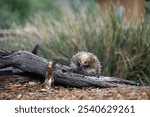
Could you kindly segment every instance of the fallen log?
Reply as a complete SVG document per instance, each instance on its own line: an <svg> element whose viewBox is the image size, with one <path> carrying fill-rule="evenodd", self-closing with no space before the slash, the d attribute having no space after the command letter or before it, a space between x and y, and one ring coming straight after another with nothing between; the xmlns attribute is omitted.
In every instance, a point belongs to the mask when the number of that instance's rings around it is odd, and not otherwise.
<svg viewBox="0 0 150 117"><path fill-rule="evenodd" d="M88 76L75 72L69 67L64 65L58 64L52 61L48 61L48 60L38 56L30 52L25 51L7 52L3 51L1 52L0 53L0 73L3 72L8 72L14 74L26 73L35 74L41 76L45 78L45 83L49 85L49 86L56 85L68 86L77 87L97 87L104 88L117 86L117 84L138 85L136 82L122 79L113 77L109 77L101 76L98 78L94 76Z"/></svg>

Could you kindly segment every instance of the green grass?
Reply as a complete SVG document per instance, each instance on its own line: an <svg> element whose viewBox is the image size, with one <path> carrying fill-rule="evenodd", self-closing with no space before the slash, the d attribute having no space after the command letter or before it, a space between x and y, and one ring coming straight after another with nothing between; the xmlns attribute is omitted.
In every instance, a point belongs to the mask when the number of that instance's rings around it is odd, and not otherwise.
<svg viewBox="0 0 150 117"><path fill-rule="evenodd" d="M62 14L59 20L54 18L47 14L43 15L38 15L29 22L27 23L25 27L18 27L12 30L12 35L3 39L2 42L0 39L0 49L3 50L26 50L31 51L35 44L39 43L40 45L39 51L39 55L44 57L50 60L55 60L63 64L69 65L70 57L79 51L86 51L91 52L97 55L97 56L101 62L102 66L102 71L103 75L108 76L115 76L138 81L142 83L150 84L150 20L147 18L139 23L128 22L124 22L119 20L112 15L109 19L102 20L99 10L98 6L94 6L96 7L90 13L86 8L80 9L78 13L71 11ZM19 32L15 30L19 30Z"/></svg>

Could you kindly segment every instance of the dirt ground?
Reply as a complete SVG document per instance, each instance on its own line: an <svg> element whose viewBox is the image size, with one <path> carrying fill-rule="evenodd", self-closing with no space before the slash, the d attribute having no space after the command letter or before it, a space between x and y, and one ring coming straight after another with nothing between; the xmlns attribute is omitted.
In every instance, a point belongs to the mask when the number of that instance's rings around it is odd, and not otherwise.
<svg viewBox="0 0 150 117"><path fill-rule="evenodd" d="M22 99L29 100L38 100L42 99L51 100L58 100L56 99L63 100L67 100L65 99L74 100L104 100L102 99L109 100L118 100L123 99L128 100L126 99L133 100L137 100L144 99L149 100L150 98L150 87L142 86L137 86L121 85L117 86L119 87L107 88L81 88L83 89L77 88L65 88L61 86L54 86L53 88L47 89L43 87L40 82L36 81L26 81L21 79L20 76L12 75L9 76L7 75L3 76L0 76L0 99L8 100L24 100Z"/></svg>

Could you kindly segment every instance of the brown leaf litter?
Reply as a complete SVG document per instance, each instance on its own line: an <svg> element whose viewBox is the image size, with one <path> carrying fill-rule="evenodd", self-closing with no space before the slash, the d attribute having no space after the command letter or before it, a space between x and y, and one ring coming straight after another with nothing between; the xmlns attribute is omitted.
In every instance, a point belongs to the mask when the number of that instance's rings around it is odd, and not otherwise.
<svg viewBox="0 0 150 117"><path fill-rule="evenodd" d="M136 86L122 85L117 86L119 87L107 88L90 88L92 87L86 88L65 88L61 86L55 86L51 88L48 89L44 88L42 84L36 81L27 81L27 80L23 82L20 78L20 76L12 75L6 75L4 76L0 76L0 99L3 100L38 100L42 99L47 100L68 100L66 99L73 100L118 100L149 100L150 98L150 87L142 86Z"/></svg>

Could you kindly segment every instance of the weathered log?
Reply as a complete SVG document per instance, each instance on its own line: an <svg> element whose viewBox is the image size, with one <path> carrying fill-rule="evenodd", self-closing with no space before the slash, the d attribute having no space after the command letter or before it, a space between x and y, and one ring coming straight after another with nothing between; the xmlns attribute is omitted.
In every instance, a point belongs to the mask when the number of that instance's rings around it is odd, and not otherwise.
<svg viewBox="0 0 150 117"><path fill-rule="evenodd" d="M54 70L54 84L64 85L65 84L67 86L82 87L112 87L117 85L110 83L109 83L106 81L102 81L101 78L94 77L90 76L86 76L81 74L74 73L69 67L63 65L57 64L56 63Z"/></svg>
<svg viewBox="0 0 150 117"><path fill-rule="evenodd" d="M26 51L19 51L15 52L1 52L0 57L0 69L8 67L12 67L17 68L25 72L33 73L43 76L44 78L47 70L48 61L47 60L43 58L38 56Z"/></svg>
<svg viewBox="0 0 150 117"><path fill-rule="evenodd" d="M72 86L75 87L112 87L117 85L115 84L121 84L136 85L138 84L133 81L131 81L117 78L111 77L100 76L99 78L92 76L88 76L77 73L74 72L70 67L58 64L56 64L52 65L49 69L49 64L48 60L26 51L19 51L15 52L0 52L0 72L3 71L3 72L8 70L9 72L12 71L12 73L18 73L23 72L36 74L42 76L49 80L45 80L49 83L51 83L50 80L53 80L54 85ZM50 76L47 76L47 74L50 69L50 75L48 74ZM48 77L52 77L52 79L47 78ZM9 66L9 70L7 69ZM52 64L54 63L52 62L51 62Z"/></svg>

